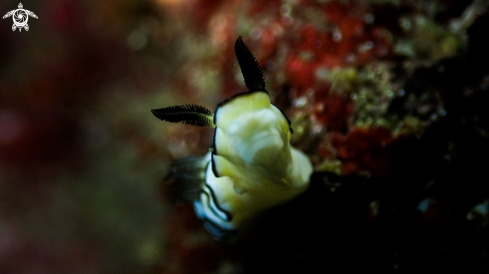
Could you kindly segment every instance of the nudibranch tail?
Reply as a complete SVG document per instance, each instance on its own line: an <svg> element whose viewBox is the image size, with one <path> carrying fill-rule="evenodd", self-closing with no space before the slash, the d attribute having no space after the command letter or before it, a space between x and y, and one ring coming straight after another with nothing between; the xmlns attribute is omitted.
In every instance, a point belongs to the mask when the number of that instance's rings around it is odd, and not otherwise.
<svg viewBox="0 0 489 274"><path fill-rule="evenodd" d="M254 56L244 43L241 36L235 41L235 51L238 61L240 67L244 78L245 84L249 91L266 91L266 87L265 82L263 78L263 74L258 62Z"/></svg>
<svg viewBox="0 0 489 274"><path fill-rule="evenodd" d="M214 114L209 110L201 106L192 104L188 104L180 106L172 106L164 108L151 110L155 117L159 118L161 120L173 123L177 123L181 122L185 124L196 126L205 127L215 127L213 120L214 120Z"/></svg>

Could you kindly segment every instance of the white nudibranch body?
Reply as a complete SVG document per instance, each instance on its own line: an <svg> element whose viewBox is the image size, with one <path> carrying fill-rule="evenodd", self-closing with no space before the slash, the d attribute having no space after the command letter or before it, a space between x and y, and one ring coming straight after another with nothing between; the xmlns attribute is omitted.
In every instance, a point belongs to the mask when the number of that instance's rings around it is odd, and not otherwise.
<svg viewBox="0 0 489 274"><path fill-rule="evenodd" d="M288 121L280 110L270 103L269 94L258 91L251 93L239 94L217 109L215 116L216 125L213 149L208 156L211 161L206 170L206 184L214 191L215 203L220 207L206 206L207 198L213 195L202 191L199 198L194 204L200 218L205 218L222 228L230 232L245 227L257 216L265 210L283 203L297 196L307 188L312 169L309 159L301 152L291 147L290 142L292 132ZM228 219L220 217L227 215L221 212L227 212L232 217Z"/></svg>
<svg viewBox="0 0 489 274"><path fill-rule="evenodd" d="M154 115L165 121L215 126L214 140L211 151L200 160L177 160L169 177L177 184L181 184L180 191L187 200L193 200L196 214L203 222L207 230L216 240L227 241L249 226L264 211L293 199L307 189L312 171L312 166L307 156L289 144L293 133L289 120L281 110L271 103L257 62L239 37L236 43L236 54L245 79L246 84L250 91L238 94L218 105L214 115L197 109L191 105L184 106L185 118L175 119L175 107L153 110ZM197 113L192 117L192 109Z"/></svg>

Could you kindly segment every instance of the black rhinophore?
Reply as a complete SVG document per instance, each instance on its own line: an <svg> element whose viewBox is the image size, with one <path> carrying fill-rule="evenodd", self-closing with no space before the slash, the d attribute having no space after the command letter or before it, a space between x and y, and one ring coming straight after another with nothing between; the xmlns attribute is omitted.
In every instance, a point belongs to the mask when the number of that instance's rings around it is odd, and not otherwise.
<svg viewBox="0 0 489 274"><path fill-rule="evenodd" d="M204 107L198 105L190 104L179 106L172 106L164 108L151 110L155 117L161 120L174 123L178 123L180 122L189 125L205 127L214 127L213 118L212 112Z"/></svg>
<svg viewBox="0 0 489 274"><path fill-rule="evenodd" d="M255 91L266 91L266 87L265 82L263 78L263 74L259 64L254 56L244 43L241 36L235 41L235 51L242 74L244 78L245 84L250 92Z"/></svg>

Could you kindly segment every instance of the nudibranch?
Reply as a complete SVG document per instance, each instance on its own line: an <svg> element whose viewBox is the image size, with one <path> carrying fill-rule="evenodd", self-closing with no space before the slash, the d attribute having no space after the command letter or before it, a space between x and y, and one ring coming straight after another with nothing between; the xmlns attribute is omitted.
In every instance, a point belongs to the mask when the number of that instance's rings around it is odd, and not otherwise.
<svg viewBox="0 0 489 274"><path fill-rule="evenodd" d="M235 52L248 91L231 97L218 105L214 114L206 108L196 105L173 106L151 111L156 117L167 122L180 122L191 125L215 127L213 143L209 152L202 158L191 157L177 160L173 163L168 179L174 181L180 198L194 203L195 212L213 238L219 241L227 241L252 224L260 214L273 207L289 201L307 189L312 171L312 166L308 156L289 145L293 132L290 121L281 109L271 103L269 94L265 87L262 71L254 56L239 37L235 44Z"/></svg>

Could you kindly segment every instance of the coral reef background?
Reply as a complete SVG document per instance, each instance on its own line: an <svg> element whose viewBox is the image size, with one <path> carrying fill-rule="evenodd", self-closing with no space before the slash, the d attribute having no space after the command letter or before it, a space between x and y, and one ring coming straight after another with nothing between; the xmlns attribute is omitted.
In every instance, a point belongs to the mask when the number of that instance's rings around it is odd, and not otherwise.
<svg viewBox="0 0 489 274"><path fill-rule="evenodd" d="M333 1L287 0L255 1L165 0L97 1L52 0L22 3L40 18L29 20L30 31L11 31L11 18L0 21L0 273L251 273L307 273L368 270L384 272L444 271L489 272L489 182L487 174L489 147L489 42L486 38L489 27L488 0L413 1ZM212 130L159 122L149 109L191 103L213 109L220 101L245 90L234 54L234 42L240 34L261 65L273 101L288 114L294 129L293 144L309 155L315 167L310 189L301 197L268 213L240 246L221 246L208 237L189 205L172 204L170 187L162 182L172 159L205 154L212 141ZM3 14L17 7L18 2L8 0L0 3Z"/></svg>

